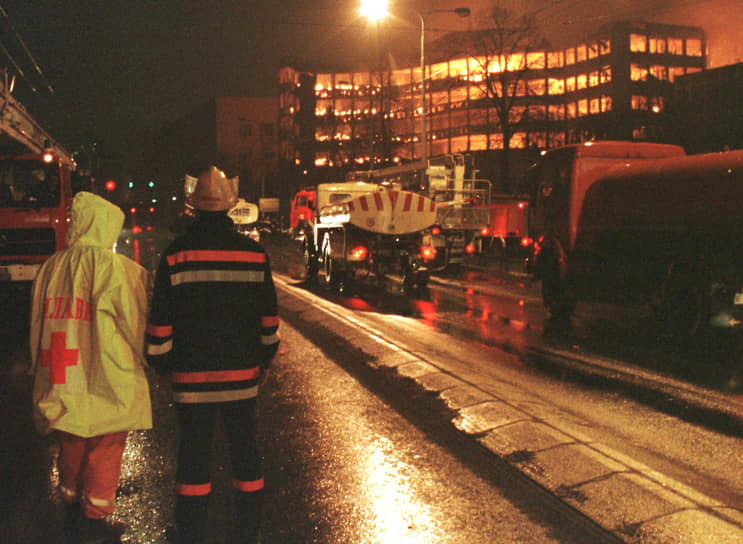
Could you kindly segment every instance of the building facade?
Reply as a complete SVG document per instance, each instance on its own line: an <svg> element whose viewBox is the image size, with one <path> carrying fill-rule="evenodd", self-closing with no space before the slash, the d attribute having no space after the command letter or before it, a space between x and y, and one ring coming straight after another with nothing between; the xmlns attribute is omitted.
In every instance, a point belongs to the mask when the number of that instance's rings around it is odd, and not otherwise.
<svg viewBox="0 0 743 544"><path fill-rule="evenodd" d="M491 97L485 89L484 80L496 72L510 70L512 66L527 67L517 87L513 115L522 120L507 147L514 150L543 149L594 139L663 140L663 113L675 79L707 68L707 40L702 28L649 23L621 22L600 29L593 39L562 48L516 54L503 63L493 62L485 67L479 50L457 55L442 53L448 48L431 45L426 65L426 107L421 107L421 64L373 71L320 72L285 65L280 71L279 123L280 159L285 166L305 175L324 170L371 168L412 161L421 157L421 115L425 115L429 157L455 153L496 153L504 148L503 132Z"/></svg>
<svg viewBox="0 0 743 544"><path fill-rule="evenodd" d="M279 145L277 121L278 99L274 97L215 97L191 112L186 116L170 124L159 134L151 164L157 168L157 177L168 187L177 186L175 192L180 195L185 174L196 175L211 164L225 171L228 176L240 176L240 195L254 202L261 196L277 196L275 178L277 170Z"/></svg>

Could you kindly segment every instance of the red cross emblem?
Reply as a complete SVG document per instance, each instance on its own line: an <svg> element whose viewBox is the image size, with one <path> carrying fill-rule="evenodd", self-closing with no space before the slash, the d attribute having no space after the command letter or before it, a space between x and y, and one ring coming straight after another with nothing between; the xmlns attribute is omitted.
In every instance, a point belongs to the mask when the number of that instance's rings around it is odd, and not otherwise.
<svg viewBox="0 0 743 544"><path fill-rule="evenodd" d="M78 349L66 349L66 332L53 332L51 335L51 349L42 349L40 355L40 363L42 367L50 367L50 376L51 384L66 384L66 367L71 366L76 366L78 361Z"/></svg>

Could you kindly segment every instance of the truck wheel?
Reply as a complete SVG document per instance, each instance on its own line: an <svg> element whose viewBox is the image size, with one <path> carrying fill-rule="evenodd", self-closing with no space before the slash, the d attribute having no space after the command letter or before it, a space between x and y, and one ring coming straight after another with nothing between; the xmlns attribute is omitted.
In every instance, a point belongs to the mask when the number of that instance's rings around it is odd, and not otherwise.
<svg viewBox="0 0 743 544"><path fill-rule="evenodd" d="M553 266L544 275L542 279L542 295L544 304L552 319L563 321L564 320L569 320L575 308L576 302L574 298L569 292L568 287L560 277L557 267Z"/></svg>
<svg viewBox="0 0 743 544"><path fill-rule="evenodd" d="M710 283L706 274L689 270L671 271L665 283L661 308L661 317L665 332L682 340L691 340L700 336L708 327L710 315Z"/></svg>
<svg viewBox="0 0 743 544"><path fill-rule="evenodd" d="M317 279L317 265L313 255L310 249L310 246L308 242L303 243L303 262L307 277L308 280L313 281Z"/></svg>
<svg viewBox="0 0 743 544"><path fill-rule="evenodd" d="M328 288L336 287L340 282L340 270L338 270L338 264L332 257L329 243L326 247L323 260L324 286Z"/></svg>

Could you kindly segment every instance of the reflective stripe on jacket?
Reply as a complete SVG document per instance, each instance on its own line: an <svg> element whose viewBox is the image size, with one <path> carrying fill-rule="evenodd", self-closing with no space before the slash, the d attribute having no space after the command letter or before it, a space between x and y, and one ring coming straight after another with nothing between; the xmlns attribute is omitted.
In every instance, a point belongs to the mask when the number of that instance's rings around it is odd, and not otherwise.
<svg viewBox="0 0 743 544"><path fill-rule="evenodd" d="M184 235L176 239L164 252L156 276L147 334L147 355L152 366L160 373L171 372L174 401L183 403L224 402L256 397L262 369L267 368L279 345L277 301L268 258L262 246L233 230L232 221L225 213L202 213Z"/></svg>

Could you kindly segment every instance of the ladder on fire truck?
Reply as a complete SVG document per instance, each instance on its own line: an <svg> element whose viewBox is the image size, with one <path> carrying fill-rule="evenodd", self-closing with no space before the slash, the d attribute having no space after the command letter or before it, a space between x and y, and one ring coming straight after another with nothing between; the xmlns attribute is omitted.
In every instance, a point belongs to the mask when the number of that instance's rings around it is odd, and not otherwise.
<svg viewBox="0 0 743 544"><path fill-rule="evenodd" d="M74 164L72 157L64 148L54 141L51 137L28 112L23 105L12 96L13 79L9 80L7 70L3 70L2 88L0 92L0 153L20 153L41 154L46 151L50 151L70 164Z"/></svg>

